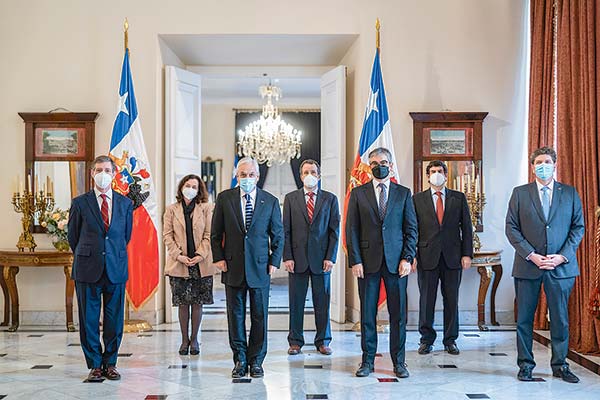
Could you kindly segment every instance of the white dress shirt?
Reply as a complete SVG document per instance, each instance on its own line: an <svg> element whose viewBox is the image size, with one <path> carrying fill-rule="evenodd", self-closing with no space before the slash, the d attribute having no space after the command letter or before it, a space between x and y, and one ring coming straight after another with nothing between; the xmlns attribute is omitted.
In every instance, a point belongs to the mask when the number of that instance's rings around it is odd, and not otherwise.
<svg viewBox="0 0 600 400"><path fill-rule="evenodd" d="M432 187L430 188L434 206L434 210L437 212L437 202L438 196L436 193L435 189ZM444 209L445 209L446 191L446 187L443 187L440 191L441 193L442 201Z"/></svg>
<svg viewBox="0 0 600 400"><path fill-rule="evenodd" d="M308 203L309 198L308 193L310 192L314 193L314 194L313 198L316 205L316 202L318 194L318 186L311 190L310 190L305 187L303 187L305 203Z"/></svg>
<svg viewBox="0 0 600 400"><path fill-rule="evenodd" d="M549 201L549 206L553 205L552 204L553 194L554 180L553 178L547 186L549 190L548 189ZM536 178L536 183L540 200L540 203L543 204L543 195L542 188L544 187Z"/></svg>
<svg viewBox="0 0 600 400"><path fill-rule="evenodd" d="M246 218L245 212L246 206L246 199L245 197L247 193L245 192L240 188L240 197L241 211L244 224L245 226L246 222L245 220ZM255 205L255 201L257 192L256 188L251 192L249 193L251 198L251 203L252 209L254 212Z"/></svg>
<svg viewBox="0 0 600 400"><path fill-rule="evenodd" d="M389 202L389 196L390 180L389 178L384 181L378 182L374 179L372 181L375 193L377 206L378 204L379 206L379 199L381 191L379 187L380 183L381 184L385 185L386 191L386 204L388 200Z"/></svg>
<svg viewBox="0 0 600 400"><path fill-rule="evenodd" d="M113 192L111 188L109 188L109 190L105 193L104 193L106 196L106 200L108 204L108 213L109 225L112 219L112 202ZM103 200L101 196L103 194L95 187L94 186L94 191L96 196L100 211L101 214L102 212L102 206Z"/></svg>

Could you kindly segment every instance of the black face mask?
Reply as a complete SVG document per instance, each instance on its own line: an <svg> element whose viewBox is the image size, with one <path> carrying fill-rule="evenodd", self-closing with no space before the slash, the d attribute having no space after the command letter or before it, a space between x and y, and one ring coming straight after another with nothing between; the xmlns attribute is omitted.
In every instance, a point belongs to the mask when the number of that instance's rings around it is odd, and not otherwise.
<svg viewBox="0 0 600 400"><path fill-rule="evenodd" d="M385 179L389 174L389 166L382 165L378 165L372 168L372 170L373 176L378 179Z"/></svg>

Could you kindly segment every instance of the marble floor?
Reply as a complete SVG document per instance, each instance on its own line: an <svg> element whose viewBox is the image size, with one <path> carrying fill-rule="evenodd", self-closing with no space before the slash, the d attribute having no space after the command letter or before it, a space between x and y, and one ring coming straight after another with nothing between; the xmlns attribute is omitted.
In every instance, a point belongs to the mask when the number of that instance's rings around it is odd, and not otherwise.
<svg viewBox="0 0 600 400"><path fill-rule="evenodd" d="M408 333L407 346L407 362L411 378L395 381L389 359L387 334L379 334L379 350L383 356L376 359L376 372L367 378L356 378L353 374L360 360L360 337L347 325L334 325L332 348L335 353L329 357L320 355L308 345L301 356L287 356L287 315L276 315L270 317L269 350L265 365L265 378L234 383L230 377L232 364L223 314L205 316L201 338L201 354L197 356L178 356L177 351L180 340L177 325L160 325L152 332L141 334L126 334L121 347L118 367L124 379L118 382L82 383L87 374L77 334L40 327L22 327L18 333L0 332L0 398L13 399L233 399L410 399L557 399L600 399L600 377L573 363L571 368L581 379L580 384L569 384L551 376L549 348L536 343L534 349L538 365L533 374L542 381L526 383L516 380L514 333L510 328L497 331L481 332L467 327L462 331L458 343L462 353L458 356L451 356L443 352L439 343L433 354L422 356L417 354L419 336L412 327ZM307 316L307 329L314 329L311 316ZM305 337L309 343L315 331L308 331Z"/></svg>

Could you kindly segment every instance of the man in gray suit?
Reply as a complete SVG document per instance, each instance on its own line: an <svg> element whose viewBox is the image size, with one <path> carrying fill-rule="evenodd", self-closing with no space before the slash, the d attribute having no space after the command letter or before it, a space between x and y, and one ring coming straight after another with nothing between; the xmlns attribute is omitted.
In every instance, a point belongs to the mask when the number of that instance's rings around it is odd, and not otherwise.
<svg viewBox="0 0 600 400"><path fill-rule="evenodd" d="M531 153L530 162L536 177L536 181L513 189L506 218L506 235L515 250L513 269L518 315L517 319L518 379L524 381L533 381L532 372L535 365L532 349L533 322L541 285L543 284L550 314L551 347L552 351L551 365L554 376L575 384L580 380L570 371L566 358L568 351L569 334L568 317L568 301L575 279L579 274L576 251L584 233L584 223L580 198L574 187L553 180L556 161L556 151L547 147L543 147Z"/></svg>

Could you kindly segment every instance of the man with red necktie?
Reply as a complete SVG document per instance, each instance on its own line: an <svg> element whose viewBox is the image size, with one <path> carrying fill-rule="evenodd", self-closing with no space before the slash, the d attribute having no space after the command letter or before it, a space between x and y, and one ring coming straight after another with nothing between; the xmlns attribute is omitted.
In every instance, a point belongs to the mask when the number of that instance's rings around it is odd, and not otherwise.
<svg viewBox="0 0 600 400"><path fill-rule="evenodd" d="M304 342L303 328L304 310L309 281L310 279L315 318L316 330L314 344L316 348L322 355L331 355L332 351L329 345L331 340L330 315L330 275L336 260L339 237L339 229L340 217L338 199L334 194L320 189L318 184L321 176L320 167L316 160L307 159L300 166L300 176L304 187L286 195L284 202L283 221L285 238L284 247L284 265L289 274L289 295L290 315L288 340L289 344L288 355L299 355Z"/></svg>
<svg viewBox="0 0 600 400"><path fill-rule="evenodd" d="M462 271L470 268L473 255L473 235L469 209L464 193L448 189L446 185L448 170L445 163L436 159L428 164L426 171L431 188L413 196L419 229L419 238L417 248L417 259L418 281L420 295L419 310L419 330L421 337L418 354L430 354L437 334L433 326L438 284L440 281L444 307L444 330L443 341L444 349L450 354L457 356L460 352L456 344L459 327L458 297Z"/></svg>
<svg viewBox="0 0 600 400"><path fill-rule="evenodd" d="M88 381L97 382L106 378L110 380L118 380L122 377L116 368L118 352L123 334L125 287L128 277L128 260L127 245L131 237L132 225L133 202L128 198L112 190L111 186L116 172L116 166L109 156L99 156L92 163L91 176L94 183L94 189L73 199L70 209L68 227L68 240L74 255L72 278L75 282L79 312L79 324L81 345L89 370ZM104 311L102 340L104 345L104 351L100 340L100 313L102 306Z"/></svg>

